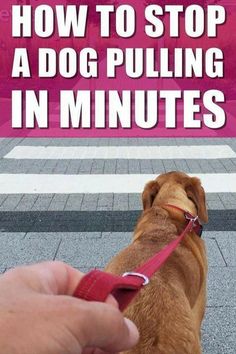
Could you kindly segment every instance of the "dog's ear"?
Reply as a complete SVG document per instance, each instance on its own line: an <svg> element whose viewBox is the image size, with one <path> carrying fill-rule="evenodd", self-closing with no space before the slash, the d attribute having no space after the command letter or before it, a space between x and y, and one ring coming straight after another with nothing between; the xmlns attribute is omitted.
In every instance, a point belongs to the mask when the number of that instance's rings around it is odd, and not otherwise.
<svg viewBox="0 0 236 354"><path fill-rule="evenodd" d="M206 207L206 203L205 192L203 188L199 179L195 177L192 177L186 187L186 191L188 198L192 200L196 206L197 208L198 215L201 221L205 223L209 222L208 221L208 213Z"/></svg>
<svg viewBox="0 0 236 354"><path fill-rule="evenodd" d="M156 196L159 191L160 187L158 183L155 181L151 181L147 184L146 184L145 188L142 194L143 209L145 210L151 207Z"/></svg>

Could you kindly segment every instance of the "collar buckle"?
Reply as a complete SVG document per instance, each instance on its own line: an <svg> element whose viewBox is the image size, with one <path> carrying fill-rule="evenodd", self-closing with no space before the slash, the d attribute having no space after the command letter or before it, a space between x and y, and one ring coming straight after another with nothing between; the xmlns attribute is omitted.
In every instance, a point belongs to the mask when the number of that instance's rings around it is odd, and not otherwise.
<svg viewBox="0 0 236 354"><path fill-rule="evenodd" d="M188 212L185 212L184 214L185 218L188 222L192 222L192 230L195 231L196 234L200 237L201 237L203 229L203 227L199 220L199 217L198 216L194 216Z"/></svg>
<svg viewBox="0 0 236 354"><path fill-rule="evenodd" d="M183 212L185 219L188 222L192 222L192 230L200 237L201 237L203 229L203 227L201 223L200 224L199 216L194 216L189 212L177 206L170 204L166 204L167 207L171 207L172 208L180 211Z"/></svg>

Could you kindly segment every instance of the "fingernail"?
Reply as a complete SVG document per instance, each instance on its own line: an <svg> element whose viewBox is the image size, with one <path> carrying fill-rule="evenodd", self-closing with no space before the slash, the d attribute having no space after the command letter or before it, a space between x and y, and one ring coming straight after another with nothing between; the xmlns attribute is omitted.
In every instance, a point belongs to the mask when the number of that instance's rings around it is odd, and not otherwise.
<svg viewBox="0 0 236 354"><path fill-rule="evenodd" d="M137 344L139 340L139 332L136 326L132 321L127 318L124 319L129 331L129 337L130 343L129 343L131 347Z"/></svg>

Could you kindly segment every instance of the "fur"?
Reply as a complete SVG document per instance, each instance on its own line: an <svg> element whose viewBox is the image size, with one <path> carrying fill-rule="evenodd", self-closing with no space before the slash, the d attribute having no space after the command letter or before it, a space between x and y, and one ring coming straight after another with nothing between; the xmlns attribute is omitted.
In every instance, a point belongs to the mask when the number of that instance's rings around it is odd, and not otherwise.
<svg viewBox="0 0 236 354"><path fill-rule="evenodd" d="M204 315L206 300L207 261L204 241L192 231L185 238L161 269L153 276L149 285L143 288L137 297L125 312L126 316L135 322L140 332L140 342L136 347L125 353L134 354L201 354L200 332L201 324ZM207 222L208 218L205 203L205 194L200 182L197 178L190 178L185 173L173 172L161 176L147 184L143 193L143 202L144 210L135 229L132 243L111 260L106 270L115 274L122 274L127 271L132 271L151 257L174 239L184 229L186 222L182 212L166 206L166 204L173 204L200 216L203 222Z"/></svg>

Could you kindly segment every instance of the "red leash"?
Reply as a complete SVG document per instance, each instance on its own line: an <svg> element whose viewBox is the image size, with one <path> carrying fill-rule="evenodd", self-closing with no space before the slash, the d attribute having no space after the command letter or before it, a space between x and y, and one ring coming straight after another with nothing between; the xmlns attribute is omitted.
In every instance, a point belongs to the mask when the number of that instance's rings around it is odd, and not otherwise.
<svg viewBox="0 0 236 354"><path fill-rule="evenodd" d="M146 262L135 270L134 271L125 273L121 276L114 275L110 273L106 273L99 270L93 270L83 277L74 294L75 297L89 301L105 302L109 294L112 294L118 302L121 311L125 309L141 289L144 286L148 285L151 277L166 261L174 251L188 232L193 230L201 237L202 227L199 221L198 216L194 217L194 216L178 207L168 204L167 206L174 208L183 212L186 220L189 222L181 234Z"/></svg>

